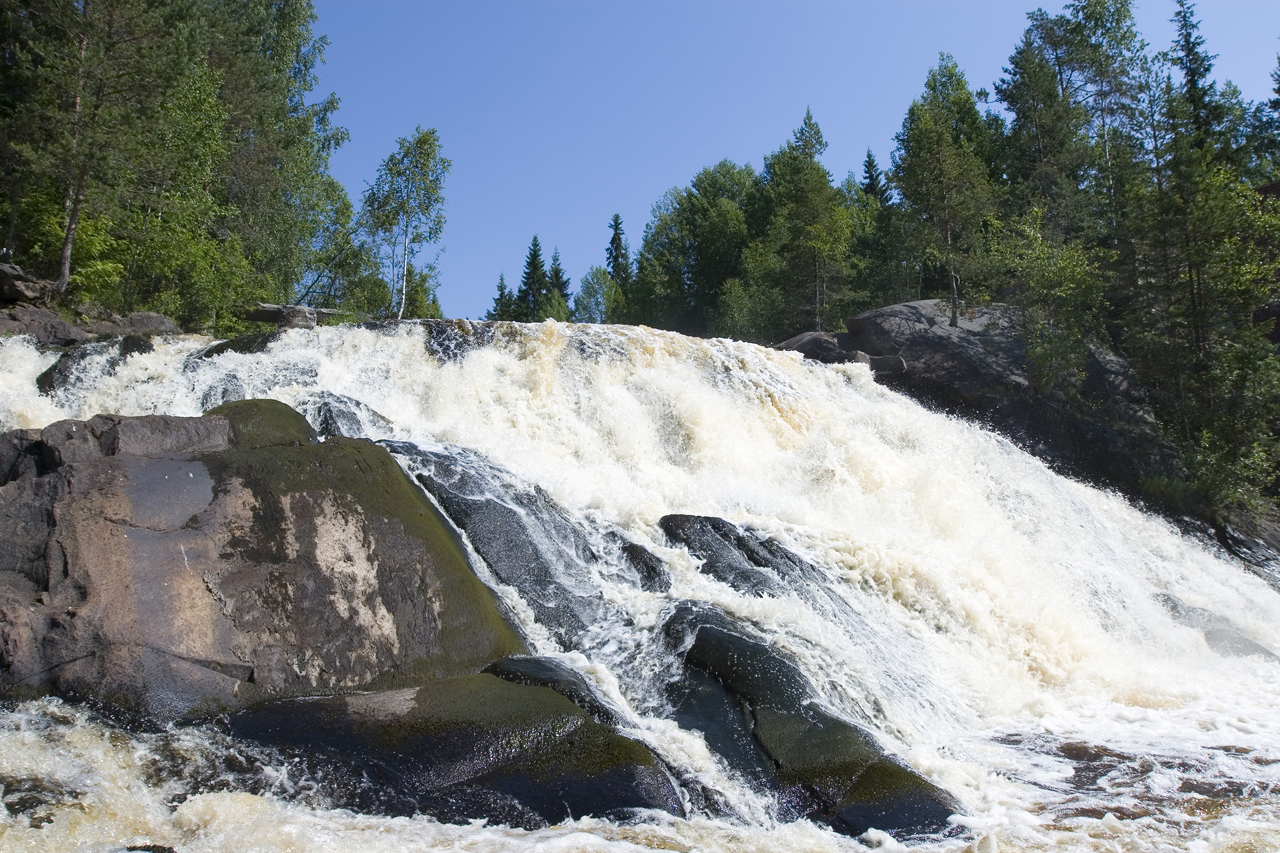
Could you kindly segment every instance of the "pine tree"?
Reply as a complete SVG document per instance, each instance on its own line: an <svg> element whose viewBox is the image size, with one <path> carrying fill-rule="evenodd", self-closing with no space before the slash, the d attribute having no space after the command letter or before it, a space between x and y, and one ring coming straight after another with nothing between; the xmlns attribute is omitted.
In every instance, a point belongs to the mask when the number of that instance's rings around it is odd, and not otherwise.
<svg viewBox="0 0 1280 853"><path fill-rule="evenodd" d="M551 291L558 294L566 303L569 298L570 280L561 265L558 248L554 248L550 268L548 274L548 284Z"/></svg>
<svg viewBox="0 0 1280 853"><path fill-rule="evenodd" d="M959 272L965 252L978 239L983 221L996 211L997 194L989 179L989 169L978 153L985 145L986 128L977 112L976 101L953 57L942 53L939 65L928 73L924 95L910 106L901 131L896 136L898 146L894 156L893 180L902 193L906 212L922 226L931 255L946 268L951 294L951 326L958 326Z"/></svg>
<svg viewBox="0 0 1280 853"><path fill-rule="evenodd" d="M611 236L607 251L606 267L612 280L622 289L623 293L627 293L633 280L632 266L629 251L629 247L624 237L622 222L620 215L615 213L610 222Z"/></svg>
<svg viewBox="0 0 1280 853"><path fill-rule="evenodd" d="M486 320L525 322L528 318L524 312L516 294L507 288L504 275L500 274L498 285L498 291L491 308L485 315Z"/></svg>
<svg viewBox="0 0 1280 853"><path fill-rule="evenodd" d="M807 157L816 158L824 152L827 146L820 129L812 115L811 110L807 108L802 124L793 134L793 144L800 153Z"/></svg>
<svg viewBox="0 0 1280 853"><path fill-rule="evenodd" d="M542 258L539 238L534 234L528 251L520 286L516 294L516 299L520 307L521 314L519 322L533 322L540 307L544 305L548 294L549 278Z"/></svg>
<svg viewBox="0 0 1280 853"><path fill-rule="evenodd" d="M883 205L887 199L887 188L883 180L883 172L879 167L872 150L868 147L863 167L863 178L861 187L866 196Z"/></svg>

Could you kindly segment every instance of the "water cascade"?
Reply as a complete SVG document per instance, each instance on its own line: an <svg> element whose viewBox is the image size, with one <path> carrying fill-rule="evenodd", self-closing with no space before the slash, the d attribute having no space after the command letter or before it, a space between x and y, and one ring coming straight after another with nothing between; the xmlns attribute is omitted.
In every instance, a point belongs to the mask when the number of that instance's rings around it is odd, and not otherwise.
<svg viewBox="0 0 1280 853"><path fill-rule="evenodd" d="M473 563L538 656L580 689L595 714L657 754L680 792L677 812L572 819L544 828L365 813L333 783L333 771L290 748L258 743L215 725L121 727L81 706L51 698L0 705L0 850L114 850L149 843L185 851L534 850L853 850L901 843L877 829L855 839L831 822L796 820L810 805L783 781L785 763L762 758L749 733L708 723L718 707L786 692L819 729L830 719L866 734L894 767L906 768L953 797L959 812L939 831L905 840L920 850L1262 850L1280 846L1280 593L1232 559L1112 495L1060 477L998 435L934 413L876 384L865 365L816 365L793 353L630 327L425 322L285 331L232 349L196 335L155 339L153 350L89 344L59 363L57 381L36 382L60 358L22 338L0 339L0 431L107 413L197 416L226 400L274 398L302 412L321 433L378 440L459 528ZM726 674L744 649L772 660L765 677Z"/></svg>

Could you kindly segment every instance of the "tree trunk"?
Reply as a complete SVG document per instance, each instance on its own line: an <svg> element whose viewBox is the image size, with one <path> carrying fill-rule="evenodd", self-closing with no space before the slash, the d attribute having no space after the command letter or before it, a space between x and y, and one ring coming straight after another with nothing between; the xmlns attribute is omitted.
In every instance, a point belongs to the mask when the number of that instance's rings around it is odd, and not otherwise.
<svg viewBox="0 0 1280 853"><path fill-rule="evenodd" d="M65 235L61 253L59 272L54 289L55 295L60 296L66 292L68 285L72 250L79 217L81 212L89 168L89 164L87 160L81 166L68 215Z"/></svg>
<svg viewBox="0 0 1280 853"><path fill-rule="evenodd" d="M406 217L403 251L402 266L402 292L400 305L397 320L402 320L407 296L408 260L409 221Z"/></svg>

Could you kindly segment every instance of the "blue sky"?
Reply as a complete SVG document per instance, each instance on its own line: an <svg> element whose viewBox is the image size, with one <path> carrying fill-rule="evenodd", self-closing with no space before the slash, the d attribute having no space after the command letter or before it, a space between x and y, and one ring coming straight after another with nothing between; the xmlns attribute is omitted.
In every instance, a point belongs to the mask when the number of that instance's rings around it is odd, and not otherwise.
<svg viewBox="0 0 1280 853"><path fill-rule="evenodd" d="M620 213L633 250L638 248L651 207L669 187L685 185L698 170L726 158L758 167L764 155L784 143L810 107L830 144L822 160L837 179L860 168L868 146L887 165L902 118L941 51L953 53L975 90L996 80L1025 27L1032 0L985 0L981 3L934 0L726 2L722 0L455 0L448 2L317 0L318 31L331 39L316 93L336 92L343 102L336 121L350 130L351 141L333 156L332 170L356 201L382 161L417 125L436 128L453 167L445 185L447 223L440 246L440 301L446 316L478 318L491 306L499 273L517 283L531 236L538 234L548 257L555 246L575 286L589 266L603 262L610 216ZM1250 100L1267 98L1280 47L1280 3L1275 0L1203 0L1197 9L1218 80L1233 80ZM1135 0L1139 29L1150 44L1163 49L1172 40L1172 0Z"/></svg>

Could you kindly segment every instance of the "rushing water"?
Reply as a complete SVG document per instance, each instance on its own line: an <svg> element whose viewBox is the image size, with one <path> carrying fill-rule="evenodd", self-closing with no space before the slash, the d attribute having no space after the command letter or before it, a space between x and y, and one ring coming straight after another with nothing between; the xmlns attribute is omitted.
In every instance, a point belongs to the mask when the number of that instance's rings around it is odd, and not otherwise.
<svg viewBox="0 0 1280 853"><path fill-rule="evenodd" d="M626 733L647 743L678 771L721 794L729 816L653 817L625 824L585 819L538 831L361 815L329 808L325 779L312 777L291 758L198 727L124 732L78 707L48 700L0 708L0 850L118 850L128 845L170 845L181 851L586 850L822 851L898 845L875 832L858 842L809 823L779 824L767 802L717 760L699 735L671 722L655 685L663 666L649 638L673 600L707 600L758 629L802 666L828 705L875 732L883 745L958 797L966 810L950 836L912 843L927 850L1259 851L1280 849L1280 661L1280 594L1241 566L1112 495L1057 476L997 435L929 411L877 385L862 365L824 366L751 345L624 327L570 326L501 324L483 347L424 325L289 331L262 353L197 357L211 341L191 335L158 341L156 351L119 360L105 351L82 360L72 381L51 397L40 396L34 379L57 358L20 339L0 340L0 430L102 413L196 415L225 399L271 397L313 414L323 391L369 407L357 430L388 445L412 474L442 463L463 466L506 502L538 486L559 506L558 520L605 557L590 565L567 560L560 582L594 614L580 631L540 623L534 608L476 558L478 572L504 597L541 654L556 655L590 679L623 714ZM666 540L656 522L671 512L718 516L776 540L819 567L823 583L777 596L748 597L699 572L692 557ZM663 558L673 578L669 592L647 592L610 575L609 531L643 544Z"/></svg>

